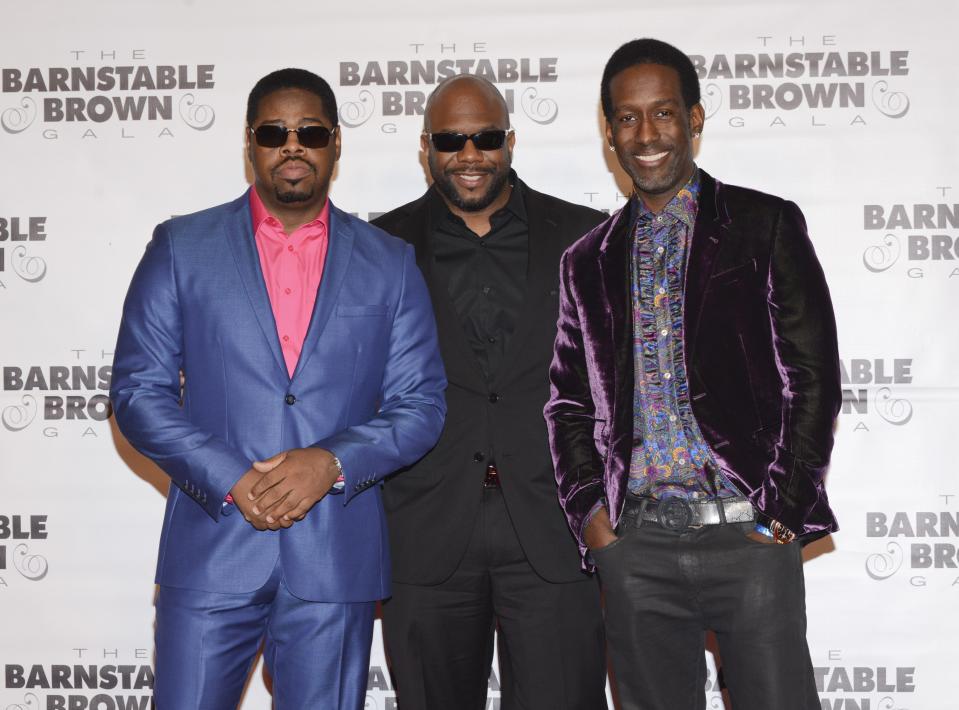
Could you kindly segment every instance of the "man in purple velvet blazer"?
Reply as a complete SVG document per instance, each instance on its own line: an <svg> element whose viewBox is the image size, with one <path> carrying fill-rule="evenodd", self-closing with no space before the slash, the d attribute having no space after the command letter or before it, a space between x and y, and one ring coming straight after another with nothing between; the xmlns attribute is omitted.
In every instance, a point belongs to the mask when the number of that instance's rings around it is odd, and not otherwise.
<svg viewBox="0 0 959 710"><path fill-rule="evenodd" d="M605 590L608 647L622 708L700 710L705 702L704 632L714 630L719 643L724 676L736 710L812 710L819 707L807 643L800 544L837 529L823 486L841 397L835 323L826 283L798 206L753 190L721 184L695 165L692 146L703 130L704 116L695 68L681 50L646 38L623 45L608 61L601 84L608 143L635 186L629 203L567 250L563 258L559 324L551 372L551 399L545 409L561 502L589 569L597 568Z"/></svg>

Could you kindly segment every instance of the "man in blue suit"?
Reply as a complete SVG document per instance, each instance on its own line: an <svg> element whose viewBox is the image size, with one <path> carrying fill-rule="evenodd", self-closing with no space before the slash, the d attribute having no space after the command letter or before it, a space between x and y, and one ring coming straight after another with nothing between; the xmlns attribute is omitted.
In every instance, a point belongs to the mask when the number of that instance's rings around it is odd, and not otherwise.
<svg viewBox="0 0 959 710"><path fill-rule="evenodd" d="M172 477L158 555L156 615L156 702L159 710L235 708L262 640L277 709L360 708L364 704L375 602L390 594L389 548L378 480L424 455L437 440L445 414L444 377L429 297L410 246L330 205L326 194L341 145L335 98L326 81L304 70L285 69L261 78L249 97L247 147L255 178L254 188L233 202L159 224L133 278L124 307L113 371L112 397L119 427L131 443Z"/></svg>

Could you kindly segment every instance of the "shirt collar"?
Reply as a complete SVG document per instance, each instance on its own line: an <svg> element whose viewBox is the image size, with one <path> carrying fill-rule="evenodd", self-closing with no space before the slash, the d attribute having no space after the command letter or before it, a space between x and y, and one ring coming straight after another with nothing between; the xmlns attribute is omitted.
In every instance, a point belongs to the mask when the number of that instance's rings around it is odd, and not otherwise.
<svg viewBox="0 0 959 710"><path fill-rule="evenodd" d="M255 187L251 186L249 190L249 197L253 231L255 235L264 222L268 220L273 220L273 225L285 232L281 221L270 213L260 197ZM315 219L299 228L300 229L313 226L321 226L325 234L328 230L330 202L328 198L320 212Z"/></svg>
<svg viewBox="0 0 959 710"><path fill-rule="evenodd" d="M698 202L701 186L700 170L695 168L691 177L663 209L660 214L665 215L684 224L687 229L693 229L698 209ZM645 220L651 220L654 214L634 192L630 202L630 206L632 221L641 218Z"/></svg>

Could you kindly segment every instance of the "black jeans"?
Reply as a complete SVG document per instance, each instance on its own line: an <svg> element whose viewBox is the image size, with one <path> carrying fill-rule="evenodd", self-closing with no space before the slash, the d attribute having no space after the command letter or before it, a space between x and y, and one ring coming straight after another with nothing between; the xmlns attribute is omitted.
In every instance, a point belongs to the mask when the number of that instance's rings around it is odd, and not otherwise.
<svg viewBox="0 0 959 710"><path fill-rule="evenodd" d="M592 552L605 592L608 649L622 710L703 710L705 703L705 632L712 629L718 641L725 681L735 710L820 710L806 638L805 594L800 545L763 544L745 537L754 523L711 525L685 532L673 532L653 523L628 531L610 545Z"/></svg>

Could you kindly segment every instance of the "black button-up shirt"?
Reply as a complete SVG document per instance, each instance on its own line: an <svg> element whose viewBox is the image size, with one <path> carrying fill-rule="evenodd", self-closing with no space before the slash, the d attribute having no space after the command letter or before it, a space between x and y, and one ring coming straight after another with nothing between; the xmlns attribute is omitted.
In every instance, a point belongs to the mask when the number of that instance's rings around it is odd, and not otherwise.
<svg viewBox="0 0 959 710"><path fill-rule="evenodd" d="M462 219L452 213L434 186L429 199L430 221L432 227L431 242L435 267L448 282L449 294L471 348L489 382L502 362L508 342L514 331L525 295L528 258L528 219L521 188L515 186L506 205L490 217L491 231L481 238L470 230ZM515 173L511 173L511 182L516 186Z"/></svg>

